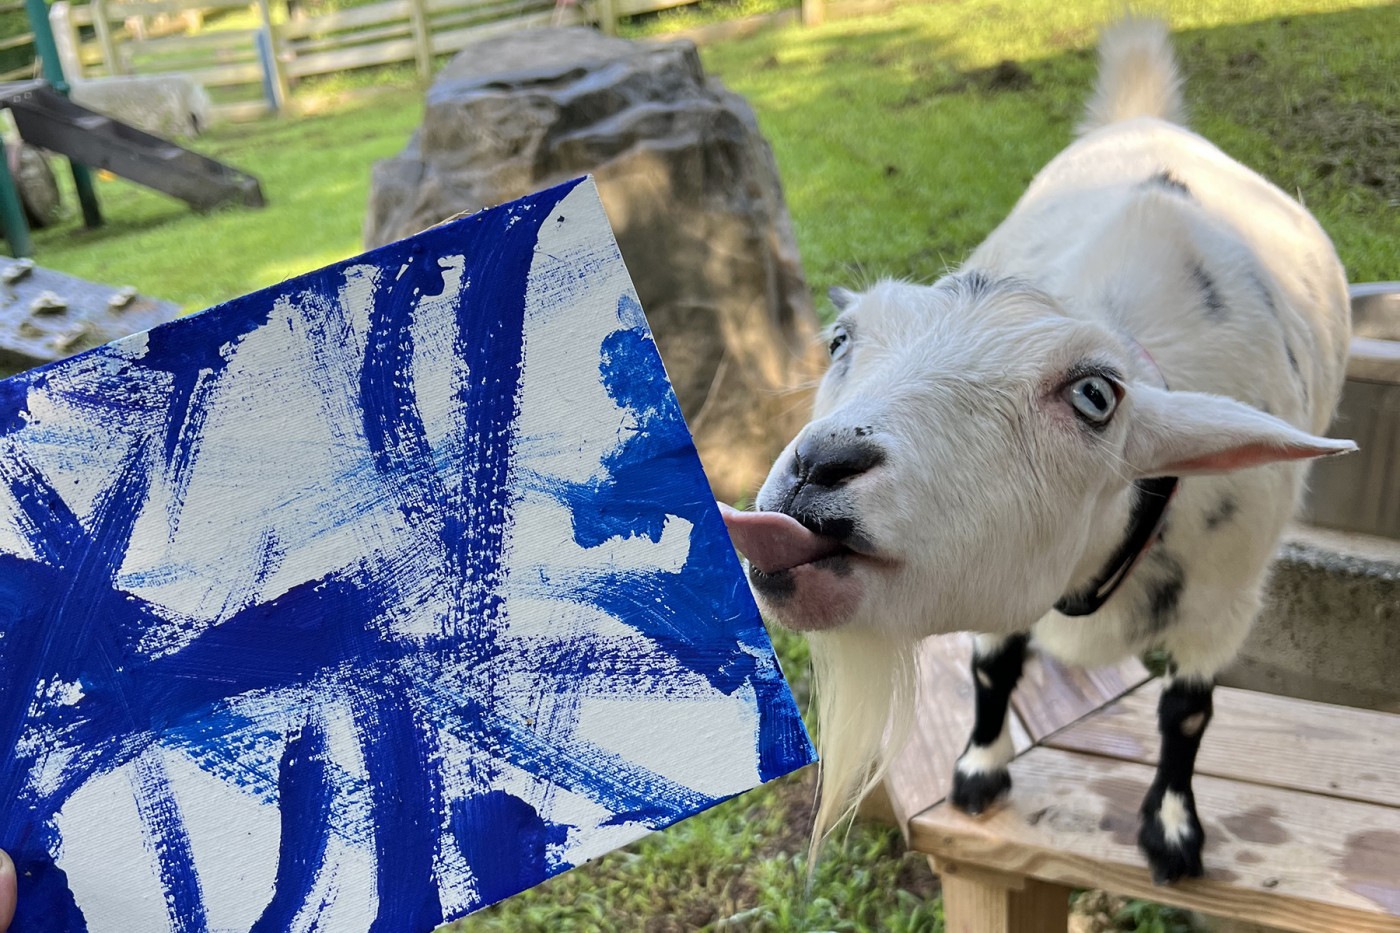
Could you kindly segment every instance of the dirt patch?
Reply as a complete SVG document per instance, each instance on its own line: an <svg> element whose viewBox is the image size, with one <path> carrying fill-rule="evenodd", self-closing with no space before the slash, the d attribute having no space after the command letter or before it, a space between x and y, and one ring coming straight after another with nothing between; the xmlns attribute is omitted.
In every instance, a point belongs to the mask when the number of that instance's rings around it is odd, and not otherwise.
<svg viewBox="0 0 1400 933"><path fill-rule="evenodd" d="M1194 112L1219 114L1254 130L1267 133L1281 153L1301 163L1299 169L1327 182L1371 190L1390 202L1400 197L1400 102L1357 93L1356 87L1331 74L1303 89L1289 70L1297 58L1272 54L1264 38L1266 26L1260 26L1260 36L1251 44L1247 38L1227 48L1215 48L1201 39L1179 47L1187 79L1187 93L1202 96L1189 102Z"/></svg>
<svg viewBox="0 0 1400 933"><path fill-rule="evenodd" d="M967 73L967 77L972 84L987 91L1020 91L1031 87L1035 83L1032 74L1014 60L1001 60L997 65Z"/></svg>
<svg viewBox="0 0 1400 933"><path fill-rule="evenodd" d="M1379 107L1363 101L1338 101L1331 93L1321 92L1291 105L1293 120L1280 141L1284 147L1309 142L1323 151L1313 164L1314 175L1322 179L1338 173L1342 181L1376 190L1387 199L1400 197L1400 107Z"/></svg>

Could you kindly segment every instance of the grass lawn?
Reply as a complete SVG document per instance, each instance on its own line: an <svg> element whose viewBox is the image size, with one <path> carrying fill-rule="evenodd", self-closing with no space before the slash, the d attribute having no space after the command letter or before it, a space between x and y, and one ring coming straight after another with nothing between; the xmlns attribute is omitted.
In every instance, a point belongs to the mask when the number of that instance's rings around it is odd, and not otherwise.
<svg viewBox="0 0 1400 933"><path fill-rule="evenodd" d="M813 291L890 274L930 280L963 257L1004 215L1035 171L1067 142L1092 78L1094 27L1116 11L1118 0L949 0L901 7L886 15L773 32L705 49L706 65L752 102L777 155ZM1400 38L1394 7L1362 0L1185 0L1169 3L1196 127L1307 203L1333 236L1354 281L1400 278ZM702 928L754 931L926 931L942 929L934 882L920 859L904 855L895 832L860 826L822 861L808 892L803 857L815 777L808 773L772 784L454 926L460 931L685 930ZM197 148L260 175L270 203L264 211L228 210L200 217L177 202L111 180L99 184L109 224L87 232L74 219L34 237L40 263L111 284L131 284L195 310L358 252L371 163L400 150L421 116L421 92L402 82L365 95L321 85L320 115L215 130ZM1120 929L1146 932L1184 930L1182 918L1136 903L1123 913ZM800 700L807 689L802 641L779 633L779 648Z"/></svg>

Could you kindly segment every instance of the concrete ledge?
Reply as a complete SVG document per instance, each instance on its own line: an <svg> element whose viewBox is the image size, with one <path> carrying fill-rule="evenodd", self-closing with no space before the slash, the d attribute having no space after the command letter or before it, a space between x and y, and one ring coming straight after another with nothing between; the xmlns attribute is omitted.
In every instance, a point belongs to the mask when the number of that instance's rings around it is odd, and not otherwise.
<svg viewBox="0 0 1400 933"><path fill-rule="evenodd" d="M1285 538L1265 598L1265 607L1237 662L1220 677L1222 684L1315 700L1400 712L1400 540L1296 525Z"/></svg>

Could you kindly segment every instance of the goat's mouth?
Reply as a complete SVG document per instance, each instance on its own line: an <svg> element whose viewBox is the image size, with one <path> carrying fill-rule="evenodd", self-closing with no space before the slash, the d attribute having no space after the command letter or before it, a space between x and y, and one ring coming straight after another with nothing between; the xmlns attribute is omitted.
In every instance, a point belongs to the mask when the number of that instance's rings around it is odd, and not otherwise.
<svg viewBox="0 0 1400 933"><path fill-rule="evenodd" d="M825 534L782 512L741 512L721 504L721 511L736 547L748 560L748 579L768 614L787 627L797 630L826 629L845 621L859 602L864 585L855 572L860 563L879 561L871 546L845 522L836 534Z"/></svg>

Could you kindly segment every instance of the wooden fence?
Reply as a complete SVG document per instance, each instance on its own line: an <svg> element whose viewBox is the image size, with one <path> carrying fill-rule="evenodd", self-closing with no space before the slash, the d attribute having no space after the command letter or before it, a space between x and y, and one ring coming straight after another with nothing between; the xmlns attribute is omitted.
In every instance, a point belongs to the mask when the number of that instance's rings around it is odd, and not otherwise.
<svg viewBox="0 0 1400 933"><path fill-rule="evenodd" d="M16 33L0 36L0 65L0 82L26 79L35 77L33 42L33 33L22 29ZM24 12L26 8L22 0L15 2L0 2L0 18L18 23L25 22ZM27 53L4 54L15 50L28 49Z"/></svg>
<svg viewBox="0 0 1400 933"><path fill-rule="evenodd" d="M387 0L320 15L303 16L279 6L287 0L134 0L91 0L83 4L55 3L51 18L65 69L72 77L87 78L112 75L186 74L207 89L214 103L214 119L249 119L280 107L290 87L309 77L374 66L412 62L423 80L430 78L436 58L454 53L474 41L523 28L594 21L611 33L619 17L671 7L691 0ZM147 25L158 18L167 30L172 19L193 14L209 22L200 32L163 34ZM223 28L220 18L239 21L242 28Z"/></svg>

